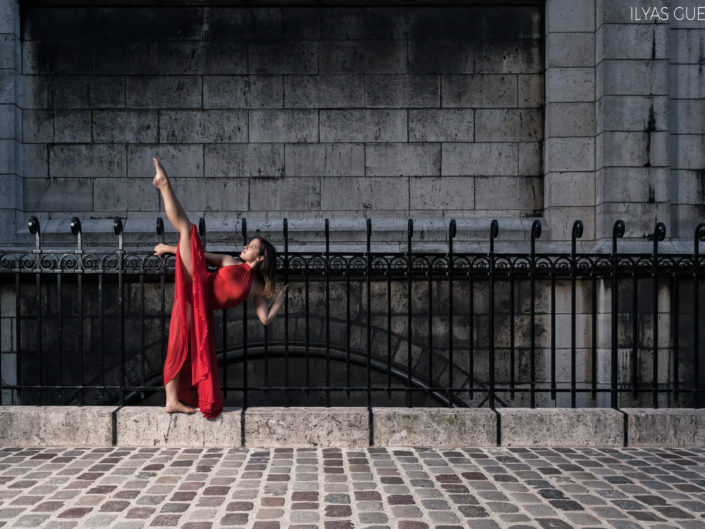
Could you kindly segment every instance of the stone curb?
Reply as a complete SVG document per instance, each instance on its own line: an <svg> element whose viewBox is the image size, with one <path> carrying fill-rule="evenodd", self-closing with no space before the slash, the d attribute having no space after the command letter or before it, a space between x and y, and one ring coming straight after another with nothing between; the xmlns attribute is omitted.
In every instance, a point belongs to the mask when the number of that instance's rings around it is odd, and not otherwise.
<svg viewBox="0 0 705 529"><path fill-rule="evenodd" d="M108 447L112 446L139 447L173 446L178 447L330 447L419 446L449 448L462 446L553 447L705 447L705 409L578 409L560 408L542 409L510 408L497 410L453 408L372 408L372 416L365 407L318 408L314 407L252 407L243 414L241 408L227 408L216 420L208 421L200 415L164 414L162 407L56 406L1 406L0 411L0 446L45 447ZM373 439L370 445L370 418L372 422Z"/></svg>

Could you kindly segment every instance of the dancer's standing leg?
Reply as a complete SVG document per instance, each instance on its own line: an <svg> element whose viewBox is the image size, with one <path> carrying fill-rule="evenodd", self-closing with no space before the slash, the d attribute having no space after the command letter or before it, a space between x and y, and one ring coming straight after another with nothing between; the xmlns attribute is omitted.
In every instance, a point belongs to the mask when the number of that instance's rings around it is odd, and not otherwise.
<svg viewBox="0 0 705 529"><path fill-rule="evenodd" d="M167 176L166 172L157 159L153 158L156 173L153 179L153 185L158 188L164 201L165 211L168 219L172 225L180 234L179 243L179 253L183 266L184 280L192 281L192 266L191 243L190 237L191 233L191 223L182 206L174 193ZM166 412L171 413L175 412L190 413L195 413L196 409L186 406L180 402L177 396L177 391L179 379L179 373L166 384Z"/></svg>

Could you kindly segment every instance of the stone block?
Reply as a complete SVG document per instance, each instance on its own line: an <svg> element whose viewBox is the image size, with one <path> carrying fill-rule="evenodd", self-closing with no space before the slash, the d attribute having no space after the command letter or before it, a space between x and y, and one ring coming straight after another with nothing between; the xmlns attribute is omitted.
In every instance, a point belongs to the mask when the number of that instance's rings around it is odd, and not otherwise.
<svg viewBox="0 0 705 529"><path fill-rule="evenodd" d="M432 110L409 110L409 141L414 142L474 142L474 123L475 111L470 109L434 109Z"/></svg>
<svg viewBox="0 0 705 529"><path fill-rule="evenodd" d="M545 142L545 159L544 163L546 172L560 172L593 171L595 167L595 139L591 137L586 138L547 138Z"/></svg>
<svg viewBox="0 0 705 529"><path fill-rule="evenodd" d="M0 174L14 174L18 172L18 169L16 165L16 154L17 142L14 140L0 140Z"/></svg>
<svg viewBox="0 0 705 529"><path fill-rule="evenodd" d="M128 406L120 408L117 414L116 431L117 445L123 447L154 447L163 446L186 447L241 447L241 410L237 408L227 408L214 420L206 420L201 413L191 414L166 414L162 406Z"/></svg>
<svg viewBox="0 0 705 529"><path fill-rule="evenodd" d="M315 142L318 138L318 112L314 110L251 110L249 116L249 142Z"/></svg>
<svg viewBox="0 0 705 529"><path fill-rule="evenodd" d="M360 407L305 408L301 407L250 407L245 412L245 447L369 447L369 417L367 409Z"/></svg>
<svg viewBox="0 0 705 529"><path fill-rule="evenodd" d="M591 32L595 30L595 0L575 0L568 2L560 0L549 0L546 4L546 27L548 33L559 32Z"/></svg>
<svg viewBox="0 0 705 529"><path fill-rule="evenodd" d="M314 41L262 41L250 43L248 50L248 73L253 74L313 74L318 72L325 73L323 68L318 69L319 65L319 43Z"/></svg>
<svg viewBox="0 0 705 529"><path fill-rule="evenodd" d="M577 207L576 206L556 207L547 205L544 211L546 222L550 227L550 237L552 241L570 241L572 237L572 227L575 220L582 220L584 227L583 240L593 240L595 237L595 210L594 206Z"/></svg>
<svg viewBox="0 0 705 529"><path fill-rule="evenodd" d="M669 126L670 103L668 98L663 96L655 97L627 96L604 96L598 101L596 114L597 118L597 133L604 131L643 131L647 130L662 131L668 130ZM682 119L678 121L679 132L686 132L679 129L686 127L697 120ZM675 101L677 111L679 101ZM685 116L690 114L679 114Z"/></svg>
<svg viewBox="0 0 705 529"><path fill-rule="evenodd" d="M16 0L2 0L0 3L0 33L15 33L16 25L16 12L18 8Z"/></svg>
<svg viewBox="0 0 705 529"><path fill-rule="evenodd" d="M41 144L28 144L26 145L22 145L23 166L22 167L23 177L48 177L48 150L47 145Z"/></svg>
<svg viewBox="0 0 705 529"><path fill-rule="evenodd" d="M517 76L518 82L518 106L522 108L529 107L542 107L544 103L544 75L537 75L525 74Z"/></svg>
<svg viewBox="0 0 705 529"><path fill-rule="evenodd" d="M17 99L23 109L40 109L49 107L49 84L47 76L19 76L17 80L18 91L17 94ZM14 88L14 79L13 84L12 101L3 101L3 76L0 72L0 103L5 102L11 102L15 103Z"/></svg>
<svg viewBox="0 0 705 529"><path fill-rule="evenodd" d="M593 173L589 172L581 173L577 172L552 172L545 175L544 185L545 207L566 206L589 206L594 205L595 199L595 178Z"/></svg>
<svg viewBox="0 0 705 529"><path fill-rule="evenodd" d="M595 133L595 105L592 103L550 103L545 106L546 137L566 137L593 136Z"/></svg>
<svg viewBox="0 0 705 529"><path fill-rule="evenodd" d="M382 144L373 144L365 146L365 176L435 176L440 175L441 165L441 149L440 144L408 143L386 143Z"/></svg>
<svg viewBox="0 0 705 529"><path fill-rule="evenodd" d="M243 9L239 7L222 7L204 8L203 13L203 40L227 41L232 40L248 41L253 40L261 40L265 35L267 39L280 40L319 40L321 31L318 7L308 8L298 7L294 9L270 7L264 9Z"/></svg>
<svg viewBox="0 0 705 529"><path fill-rule="evenodd" d="M23 134L22 139L23 143L52 143L54 139L54 133L53 112L50 110L22 110L22 126Z"/></svg>
<svg viewBox="0 0 705 529"><path fill-rule="evenodd" d="M223 211L246 211L248 207L248 197L249 185L246 179L234 178L175 178L172 181L175 192L179 198L185 210L190 211L216 212Z"/></svg>
<svg viewBox="0 0 705 529"><path fill-rule="evenodd" d="M248 137L248 118L246 110L206 110L202 111L161 111L159 117L159 137L161 143L225 143L246 142Z"/></svg>
<svg viewBox="0 0 705 529"><path fill-rule="evenodd" d="M497 418L494 410L478 408L471 409L451 408L373 408L374 438L374 446L420 446L438 448L449 448L465 446L488 447L497 445Z"/></svg>
<svg viewBox="0 0 705 529"><path fill-rule="evenodd" d="M94 73L102 75L153 75L159 71L159 42L154 42L132 41L133 42L107 41L103 43L97 43L93 51L93 63Z"/></svg>
<svg viewBox="0 0 705 529"><path fill-rule="evenodd" d="M285 176L361 176L365 174L365 147L361 144L332 143L330 144L286 144L285 149Z"/></svg>
<svg viewBox="0 0 705 529"><path fill-rule="evenodd" d="M543 114L540 109L477 109L475 113L475 142L505 142L528 141L540 141L543 137Z"/></svg>
<svg viewBox="0 0 705 529"><path fill-rule="evenodd" d="M543 174L543 167L542 144L537 142L531 143L524 142L519 144L519 175L524 176L530 176Z"/></svg>
<svg viewBox="0 0 705 529"><path fill-rule="evenodd" d="M466 108L511 108L517 105L518 84L517 75L481 74L473 75L451 75L443 76L441 97L443 108L461 107Z"/></svg>
<svg viewBox="0 0 705 529"><path fill-rule="evenodd" d="M665 167L658 168L640 167L627 168L623 167L616 168L604 167L598 171L595 177L596 182L595 189L595 198L597 203L610 202L636 202L647 203L651 201L662 202L668 202L670 194L669 185L671 172Z"/></svg>
<svg viewBox="0 0 705 529"><path fill-rule="evenodd" d="M317 178L284 178L272 179L254 178L250 180L249 209L246 203L242 210L275 212L280 211L320 211L321 199L321 180Z"/></svg>
<svg viewBox="0 0 705 529"><path fill-rule="evenodd" d="M546 103L561 102L589 102L595 100L595 70L592 68L552 68L546 71Z"/></svg>
<svg viewBox="0 0 705 529"><path fill-rule="evenodd" d="M2 185L0 192L0 209L8 210L9 209L21 208L22 200L22 177L15 174L8 174L4 175L0 175L0 181Z"/></svg>
<svg viewBox="0 0 705 529"><path fill-rule="evenodd" d="M440 77L433 75L405 75L383 74L370 74L365 77L365 106L369 108L377 107L392 108L407 108L440 107Z"/></svg>
<svg viewBox="0 0 705 529"><path fill-rule="evenodd" d="M705 202L705 172L694 170L674 170L670 172L670 181L677 182L677 188L672 190L671 199L672 203L677 204L701 204Z"/></svg>
<svg viewBox="0 0 705 529"><path fill-rule="evenodd" d="M448 143L442 145L442 166L441 175L446 176L462 176L466 175L489 176L516 175L518 171L518 144L514 143Z"/></svg>
<svg viewBox="0 0 705 529"><path fill-rule="evenodd" d="M55 177L117 177L126 175L125 151L124 146L116 145L91 145L80 144L76 145L54 145L49 147L49 154L50 176Z"/></svg>
<svg viewBox="0 0 705 529"><path fill-rule="evenodd" d="M597 162L598 166L655 167L668 165L668 148L669 134L665 132L605 132L598 139L602 144L602 158L598 153Z"/></svg>
<svg viewBox="0 0 705 529"><path fill-rule="evenodd" d="M16 68L16 61L17 47L19 46L17 37L13 34L0 34L0 69L5 69ZM19 65L17 65L18 69Z"/></svg>
<svg viewBox="0 0 705 529"><path fill-rule="evenodd" d="M125 78L113 76L57 76L51 78L50 105L56 109L79 109L120 108L125 106Z"/></svg>
<svg viewBox="0 0 705 529"><path fill-rule="evenodd" d="M473 45L475 57L474 62L474 73L543 73L545 67L543 57L540 40L536 39L514 40L499 40L489 39ZM464 73L462 70L456 73Z"/></svg>
<svg viewBox="0 0 705 529"><path fill-rule="evenodd" d="M319 54L318 73L407 73L407 44L405 40L396 41L392 40L331 40L318 42ZM315 70L304 73L316 73Z"/></svg>
<svg viewBox="0 0 705 529"><path fill-rule="evenodd" d="M318 108L363 107L365 94L364 87L364 77L360 75L335 75L320 74L316 75L290 75L284 76L284 107L289 108Z"/></svg>
<svg viewBox="0 0 705 529"><path fill-rule="evenodd" d="M701 99L689 99L687 100L680 100L672 101L671 106L671 113L676 117L677 123L676 127L678 134L705 134L705 120L701 118L705 115L705 100Z"/></svg>
<svg viewBox="0 0 705 529"><path fill-rule="evenodd" d="M676 152L676 162L671 166L675 169L702 169L705 165L705 136L701 135L689 135L684 134L675 136L675 144L674 149Z"/></svg>
<svg viewBox="0 0 705 529"><path fill-rule="evenodd" d="M203 108L283 108L283 76L275 75L254 75L252 76L203 76Z"/></svg>
<svg viewBox="0 0 705 529"><path fill-rule="evenodd" d="M2 406L0 410L0 422L3 426L0 430L0 443L4 446L35 447L112 447L112 412L117 408L108 406L73 407L55 406Z"/></svg>
<svg viewBox="0 0 705 529"><path fill-rule="evenodd" d="M330 7L319 11L321 39L326 40L336 39L367 40L381 39L400 40L407 38L409 28L409 11L403 8L387 7L383 9L359 9L355 7Z"/></svg>
<svg viewBox="0 0 705 529"><path fill-rule="evenodd" d="M470 74L475 73L475 52L476 42L469 41L465 42L454 40L409 40L409 56L408 71L413 74L461 74L465 73Z"/></svg>
<svg viewBox="0 0 705 529"><path fill-rule="evenodd" d="M595 221L596 238L602 238L611 240L613 227L616 220L621 219L625 221L626 227L625 239L631 238L643 241L654 229L654 220L669 219L669 205L662 203L632 203L608 202L596 204Z"/></svg>
<svg viewBox="0 0 705 529"><path fill-rule="evenodd" d="M203 74L247 74L247 44L239 41L231 42L189 41L159 42L159 73L170 75Z"/></svg>
<svg viewBox="0 0 705 529"><path fill-rule="evenodd" d="M518 408L504 408L498 410L501 417L501 446L532 447L536 446L547 447L622 447L624 443L624 424L623 415L616 410L609 409L569 408L538 409Z"/></svg>
<svg viewBox="0 0 705 529"><path fill-rule="evenodd" d="M593 67L595 64L595 35L592 33L549 33L546 37L546 68L567 67Z"/></svg>
<svg viewBox="0 0 705 529"><path fill-rule="evenodd" d="M203 150L203 145L127 145L127 176L145 177L154 174L153 157L158 158L165 168L170 177L191 177L204 175Z"/></svg>
<svg viewBox="0 0 705 529"><path fill-rule="evenodd" d="M127 77L126 82L126 106L130 108L200 108L202 99L201 80L200 76L139 76L137 77Z"/></svg>
<svg viewBox="0 0 705 529"><path fill-rule="evenodd" d="M597 38L602 40L602 58L611 59L641 59L645 60L660 59L668 59L668 49L669 29L668 25L652 24L640 24L631 23L627 24L604 24L597 33Z"/></svg>
<svg viewBox="0 0 705 529"><path fill-rule="evenodd" d="M214 145L204 145L205 176L214 177L269 176L274 177L283 176L285 169L285 150L283 144L254 144Z"/></svg>
<svg viewBox="0 0 705 529"><path fill-rule="evenodd" d="M700 448L705 447L705 409L647 409L625 408L621 410L627 414L628 446L633 447L686 448Z"/></svg>
<svg viewBox="0 0 705 529"><path fill-rule="evenodd" d="M500 209L505 210L516 209L537 211L543 207L543 186L542 179L538 177L475 177L475 208L486 210Z"/></svg>
<svg viewBox="0 0 705 529"><path fill-rule="evenodd" d="M48 179L32 178L26 178L23 182L23 196L24 210L29 211L93 211L93 179L87 178L52 178Z"/></svg>
<svg viewBox="0 0 705 529"><path fill-rule="evenodd" d="M90 143L92 138L91 119L91 112L87 110L56 110L54 113L54 141L57 143Z"/></svg>
<svg viewBox="0 0 705 529"><path fill-rule="evenodd" d="M2 104L0 107L0 139L16 139L16 106L12 104Z"/></svg>
<svg viewBox="0 0 705 529"><path fill-rule="evenodd" d="M409 186L408 179L403 177L393 178L334 178L322 178L321 185L321 210L327 211L350 210L354 211L409 210Z"/></svg>
<svg viewBox="0 0 705 529"><path fill-rule="evenodd" d="M415 177L410 179L410 209L415 210L471 210L475 208L474 197L474 179L469 177Z"/></svg>
<svg viewBox="0 0 705 529"><path fill-rule="evenodd" d="M407 111L403 110L320 110L320 142L407 142Z"/></svg>
<svg viewBox="0 0 705 529"><path fill-rule="evenodd" d="M94 181L93 190L93 206L96 211L147 211L154 212L159 211L160 200L158 190L151 185L151 178L99 178Z"/></svg>
<svg viewBox="0 0 705 529"><path fill-rule="evenodd" d="M680 29L671 33L671 37L675 45L670 48L672 63L697 65L701 56L702 50L705 50L705 33L700 29Z"/></svg>
<svg viewBox="0 0 705 529"><path fill-rule="evenodd" d="M156 143L158 139L158 113L154 111L142 110L138 111L93 111L93 140L98 143Z"/></svg>
<svg viewBox="0 0 705 529"><path fill-rule="evenodd" d="M647 95L651 96L668 95L669 78L668 71L669 64L667 60L606 60L602 63L605 95Z"/></svg>

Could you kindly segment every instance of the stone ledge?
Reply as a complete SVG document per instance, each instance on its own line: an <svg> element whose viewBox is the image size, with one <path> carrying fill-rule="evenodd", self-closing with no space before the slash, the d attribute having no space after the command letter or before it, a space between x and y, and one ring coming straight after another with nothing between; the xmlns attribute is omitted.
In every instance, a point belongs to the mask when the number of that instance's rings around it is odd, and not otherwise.
<svg viewBox="0 0 705 529"><path fill-rule="evenodd" d="M622 409L628 415L628 445L636 447L705 447L705 409L633 409Z"/></svg>

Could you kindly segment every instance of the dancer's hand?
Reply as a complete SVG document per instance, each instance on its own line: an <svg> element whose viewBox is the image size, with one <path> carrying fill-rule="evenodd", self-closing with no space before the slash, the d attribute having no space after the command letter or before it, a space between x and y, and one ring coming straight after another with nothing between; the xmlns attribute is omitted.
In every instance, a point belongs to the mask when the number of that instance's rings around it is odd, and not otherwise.
<svg viewBox="0 0 705 529"><path fill-rule="evenodd" d="M155 255L161 255L169 253L173 253L172 248L173 247L160 243L154 247L154 251Z"/></svg>
<svg viewBox="0 0 705 529"><path fill-rule="evenodd" d="M163 167L159 162L158 159L153 157L152 159L155 167L155 175L152 182L154 186L159 187L164 186L167 182L167 176L166 172Z"/></svg>

